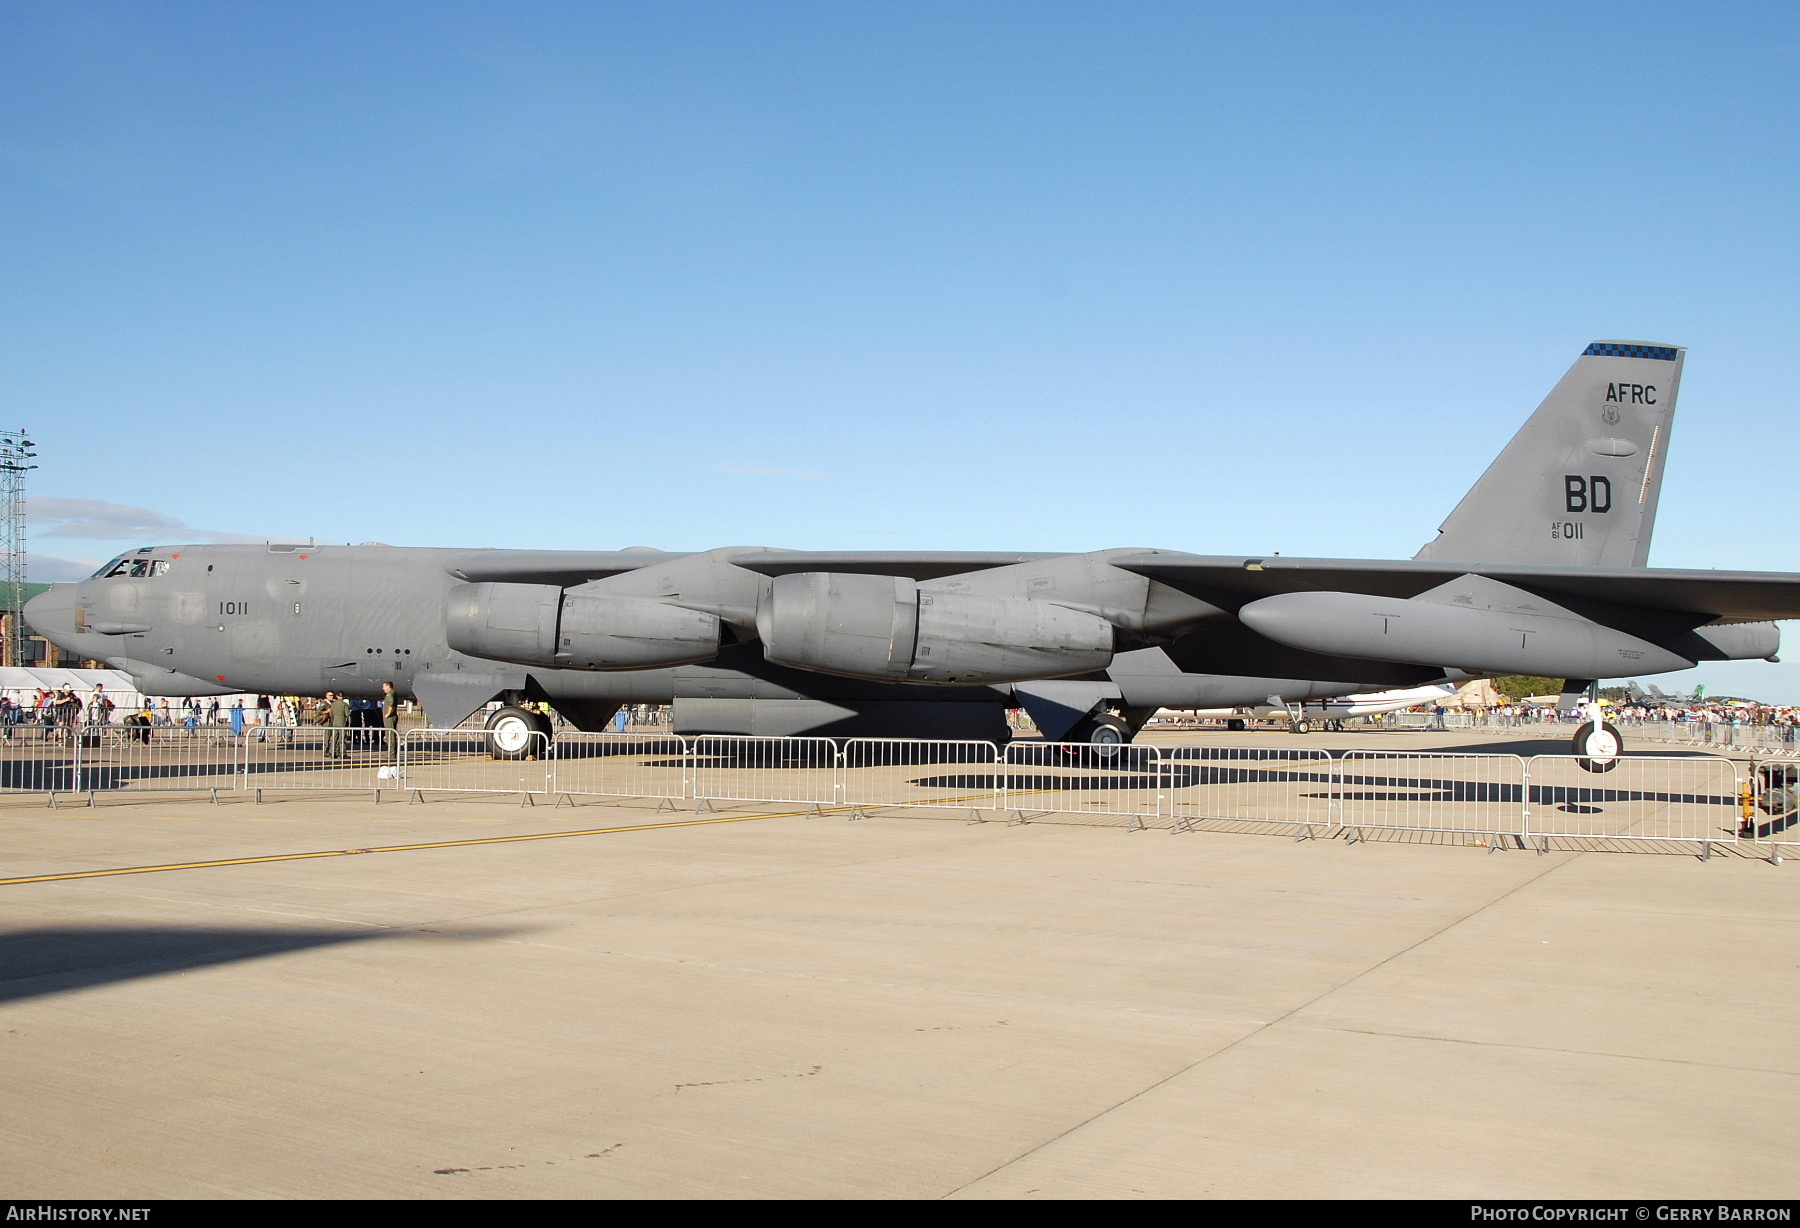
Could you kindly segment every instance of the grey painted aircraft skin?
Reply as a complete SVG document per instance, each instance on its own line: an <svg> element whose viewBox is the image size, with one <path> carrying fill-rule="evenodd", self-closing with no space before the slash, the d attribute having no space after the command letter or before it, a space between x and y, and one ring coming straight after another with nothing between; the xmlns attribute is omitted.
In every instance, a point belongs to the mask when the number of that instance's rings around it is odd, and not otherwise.
<svg viewBox="0 0 1800 1228"><path fill-rule="evenodd" d="M1779 640L1771 619L1800 616L1800 575L1666 570L1645 567L1685 351L1647 342L1593 343L1412 561L1291 559L1120 549L1081 554L814 552L745 547L693 554L279 544L146 547L114 560L82 584L57 586L27 605L29 624L71 653L127 670L147 695L244 691L375 696L384 682L423 701L435 723L452 725L494 698L547 700L579 728L598 728L621 703L673 703L683 732L1005 738L1004 709L1024 705L1052 738L1129 737L1156 708L1215 708L1304 700L1488 674L1529 673L1577 679L1645 675L1714 660L1773 656Z"/></svg>
<svg viewBox="0 0 1800 1228"><path fill-rule="evenodd" d="M523 666L458 652L447 644L444 605L466 576L504 576L567 586L698 556L644 552L530 552L365 546L186 545L149 548L121 557L127 573L53 588L28 608L31 626L67 650L130 672L146 694L198 694L255 691L278 694L376 696L385 680L401 694L425 699L435 720L454 722L502 693L549 700L580 727L598 728L621 703L682 703L690 730L729 732L824 732L899 727L936 733L991 736L1005 709L1022 703L1012 684L963 686L898 684L818 673L770 663L757 643L724 644L712 661L670 668L594 671ZM1110 669L1077 685L1092 697L1078 717L1103 697L1133 708L1263 703L1272 692L1303 699L1345 692L1350 684L1184 674L1158 649L1121 652ZM832 564L883 574L911 569L927 579L948 569L973 570L1056 556L952 555L832 557ZM751 710L719 701L798 701L827 705L806 711ZM769 571L787 572L812 554L753 551ZM161 574L129 575L138 561Z"/></svg>

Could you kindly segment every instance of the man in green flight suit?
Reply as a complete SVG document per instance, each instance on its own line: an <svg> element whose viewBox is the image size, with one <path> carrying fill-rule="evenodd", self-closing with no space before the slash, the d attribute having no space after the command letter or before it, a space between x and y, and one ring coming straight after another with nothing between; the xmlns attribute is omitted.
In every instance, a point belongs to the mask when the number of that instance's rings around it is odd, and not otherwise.
<svg viewBox="0 0 1800 1228"><path fill-rule="evenodd" d="M399 743L398 718L398 699L392 681L382 681L382 691L381 710L386 752L390 759L397 758Z"/></svg>
<svg viewBox="0 0 1800 1228"><path fill-rule="evenodd" d="M347 698L329 691L325 694L328 731L325 744L325 755L329 758L345 758L345 733L350 717L350 706Z"/></svg>

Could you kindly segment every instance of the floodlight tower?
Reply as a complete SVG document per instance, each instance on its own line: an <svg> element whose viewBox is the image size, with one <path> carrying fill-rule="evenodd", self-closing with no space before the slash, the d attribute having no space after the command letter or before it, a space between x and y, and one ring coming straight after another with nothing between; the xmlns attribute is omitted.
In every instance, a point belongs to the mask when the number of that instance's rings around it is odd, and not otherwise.
<svg viewBox="0 0 1800 1228"><path fill-rule="evenodd" d="M4 595L7 613L3 649L3 661L6 666L22 666L24 640L22 610L26 577L25 474L37 466L27 463L37 455L25 429L9 431L0 428L0 592Z"/></svg>

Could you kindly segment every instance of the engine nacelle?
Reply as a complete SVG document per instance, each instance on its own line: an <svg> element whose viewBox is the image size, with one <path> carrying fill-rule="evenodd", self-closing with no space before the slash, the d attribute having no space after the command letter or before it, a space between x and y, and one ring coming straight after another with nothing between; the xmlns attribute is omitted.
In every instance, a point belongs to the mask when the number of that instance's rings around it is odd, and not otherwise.
<svg viewBox="0 0 1800 1228"><path fill-rule="evenodd" d="M837 675L884 681L976 685L1060 677L1106 668L1114 654L1114 625L1097 616L1050 603L1017 598L921 590L910 578L829 573L803 573L777 577L757 623L767 659L776 664Z"/></svg>
<svg viewBox="0 0 1800 1228"><path fill-rule="evenodd" d="M566 592L556 586L506 583L475 583L452 588L446 603L446 634L450 648L469 655L516 663L588 670L630 670L669 667L707 660L718 654L721 620L710 614L653 601Z"/></svg>

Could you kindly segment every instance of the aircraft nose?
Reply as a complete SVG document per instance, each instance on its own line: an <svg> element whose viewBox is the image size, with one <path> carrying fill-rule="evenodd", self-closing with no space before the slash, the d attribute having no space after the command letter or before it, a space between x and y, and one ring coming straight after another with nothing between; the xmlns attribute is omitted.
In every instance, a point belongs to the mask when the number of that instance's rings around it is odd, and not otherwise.
<svg viewBox="0 0 1800 1228"><path fill-rule="evenodd" d="M26 602L23 609L24 619L34 632L52 638L75 634L74 614L77 607L77 585L63 584L55 586Z"/></svg>

